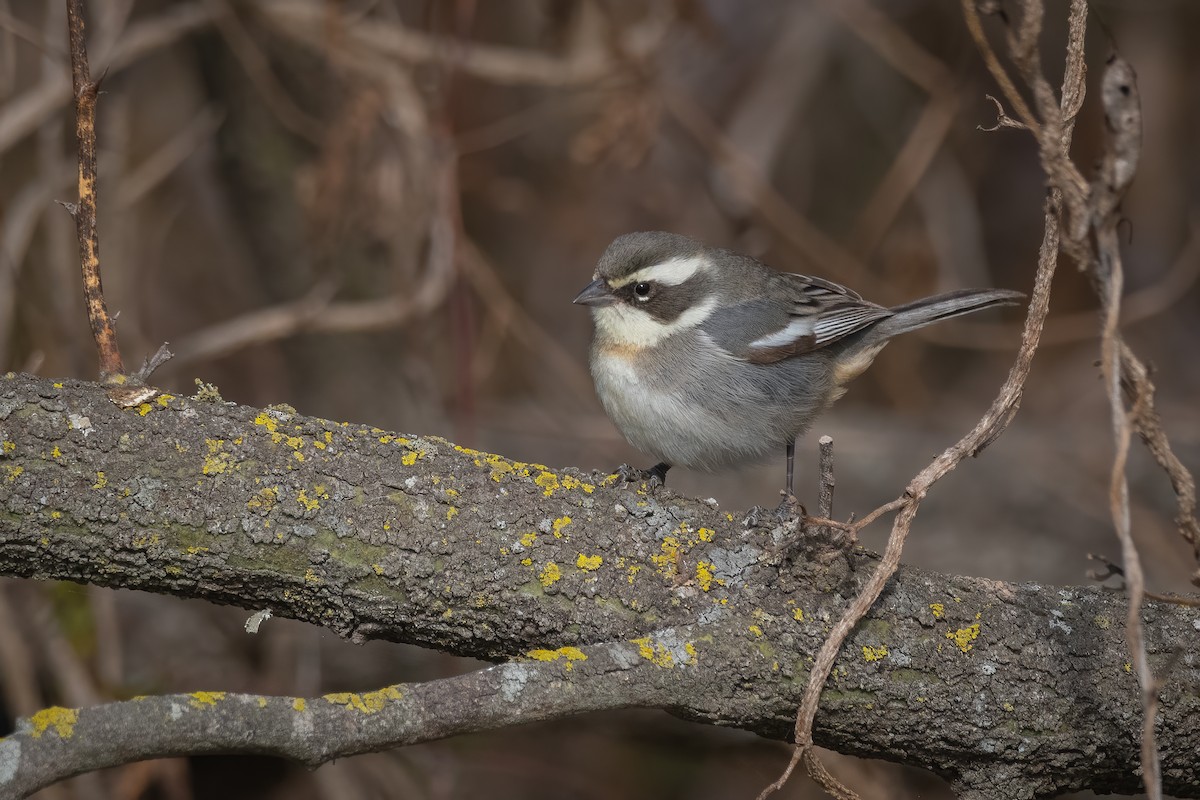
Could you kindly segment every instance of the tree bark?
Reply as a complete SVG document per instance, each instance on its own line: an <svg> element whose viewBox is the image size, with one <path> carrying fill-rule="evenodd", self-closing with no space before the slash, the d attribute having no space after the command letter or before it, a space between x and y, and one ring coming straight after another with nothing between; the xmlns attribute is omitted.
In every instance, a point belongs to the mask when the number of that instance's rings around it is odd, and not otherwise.
<svg viewBox="0 0 1200 800"><path fill-rule="evenodd" d="M355 641L381 637L507 664L458 678L320 698L269 698L209 692L39 712L0 742L0 796L20 795L72 774L142 758L193 753L265 751L316 764L334 757L601 708L650 705L702 723L737 726L780 740L789 736L812 655L867 575L876 555L802 537L795 522L747 527L737 513L608 475L522 463L426 437L301 416L285 406L257 410L214 399L161 396L134 409L119 410L96 384L9 375L0 380L0 574L75 581L203 599L310 621ZM1042 797L1072 790L1137 792L1140 697L1124 646L1124 596L1101 588L1017 584L903 568L847 643L822 697L814 735L825 748L928 768L977 797ZM1158 731L1166 792L1200 798L1200 664L1194 651L1177 652L1200 628L1200 610L1150 602L1144 608L1148 654L1164 681Z"/></svg>

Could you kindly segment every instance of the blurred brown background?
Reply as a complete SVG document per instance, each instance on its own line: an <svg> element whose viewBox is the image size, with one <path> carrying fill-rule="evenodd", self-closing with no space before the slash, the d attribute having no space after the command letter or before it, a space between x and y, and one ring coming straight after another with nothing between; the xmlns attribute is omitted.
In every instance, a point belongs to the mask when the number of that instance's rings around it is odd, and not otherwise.
<svg viewBox="0 0 1200 800"><path fill-rule="evenodd" d="M981 132L996 116L984 93L996 92L965 32L957 3L934 0L762 0L418 2L403 0L89 0L89 45L94 76L107 71L99 107L101 256L107 296L130 368L166 340L178 356L155 375L163 389L190 394L198 376L241 404L290 403L303 413L437 435L520 459L601 469L647 460L627 447L598 408L586 369L589 315L570 303L609 240L627 230L670 229L744 251L783 269L834 278L885 304L964 285L1029 289L1041 234L1043 183L1031 138L1017 131ZM244 758L157 762L79 778L44 798L751 798L785 763L783 746L642 711L592 716L346 760L309 773L281 762ZM241 630L247 612L126 592L0 581L0 728L48 703L84 704L146 692L206 689L312 694L457 674L475 663L388 643L356 648L314 628L275 619L255 638ZM1056 281L1051 320L1019 417L1000 440L937 486L918 518L905 560L932 569L1039 582L1086 583L1087 551L1118 554L1107 513L1108 413L1098 380L1095 302L1085 280L1065 262ZM1189 0L1094 1L1089 50L1093 84L1114 41L1138 72L1146 122L1142 164L1128 198L1126 334L1155 367L1164 422L1186 465L1200 466L1197 198L1200 6ZM73 222L55 202L74 200L74 147L63 2L0 0L0 369L94 378L96 362L81 300ZM838 513L863 512L897 495L914 472L971 426L993 397L1015 352L1020 313L976 317L897 340L799 447L801 500L814 500L815 435L831 433L837 445ZM1170 526L1174 498L1165 479L1136 448L1130 466L1135 532L1155 590L1186 590L1190 555ZM715 476L671 472L672 489L739 507L775 504L781 463ZM835 758L834 769L870 797L944 796L937 779L881 763ZM1059 79L1065 3L1050 1L1043 49L1052 80ZM1076 156L1088 166L1101 145L1102 121L1090 101L1076 134ZM798 778L783 796L821 796ZM877 524L866 543L881 546L887 527Z"/></svg>

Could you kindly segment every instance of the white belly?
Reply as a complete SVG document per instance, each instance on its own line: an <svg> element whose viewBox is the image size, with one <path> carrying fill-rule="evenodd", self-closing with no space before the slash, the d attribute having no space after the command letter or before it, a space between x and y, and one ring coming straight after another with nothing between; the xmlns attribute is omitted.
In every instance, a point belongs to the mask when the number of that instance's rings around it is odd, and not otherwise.
<svg viewBox="0 0 1200 800"><path fill-rule="evenodd" d="M629 356L608 354L598 351L592 361L592 371L598 395L608 415L624 436L634 447L668 464L708 471L760 458L783 444L758 428L767 420L721 413L704 402L705 385L674 385L635 369ZM707 374L701 381L721 381L721 375Z"/></svg>

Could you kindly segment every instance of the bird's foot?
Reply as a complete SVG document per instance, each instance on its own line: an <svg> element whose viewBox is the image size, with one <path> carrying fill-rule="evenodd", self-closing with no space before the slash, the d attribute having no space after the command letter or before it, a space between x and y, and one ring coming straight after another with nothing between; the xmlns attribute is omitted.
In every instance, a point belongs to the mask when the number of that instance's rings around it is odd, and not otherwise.
<svg viewBox="0 0 1200 800"><path fill-rule="evenodd" d="M632 483L646 482L652 487L656 485L665 486L666 473L671 467L664 463L660 463L649 469L641 469L623 463L614 471L623 482Z"/></svg>
<svg viewBox="0 0 1200 800"><path fill-rule="evenodd" d="M806 509L791 492L785 490L781 490L782 500L773 512L776 520L781 523L802 520L808 516Z"/></svg>
<svg viewBox="0 0 1200 800"><path fill-rule="evenodd" d="M808 516L805 508L792 493L781 492L783 499L779 505L773 510L760 506L750 507L742 521L744 528L754 528L766 522L771 522L777 524L804 520Z"/></svg>
<svg viewBox="0 0 1200 800"><path fill-rule="evenodd" d="M742 520L742 524L745 528L749 529L758 527L764 520L770 512L764 506L752 506L747 512L745 516Z"/></svg>

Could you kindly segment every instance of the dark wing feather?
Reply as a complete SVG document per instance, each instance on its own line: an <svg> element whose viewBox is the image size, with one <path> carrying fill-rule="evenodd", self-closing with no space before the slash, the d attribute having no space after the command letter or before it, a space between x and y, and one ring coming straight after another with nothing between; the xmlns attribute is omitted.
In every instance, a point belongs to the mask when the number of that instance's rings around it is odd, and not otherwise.
<svg viewBox="0 0 1200 800"><path fill-rule="evenodd" d="M741 356L752 363L772 363L819 349L858 331L891 314L888 309L862 299L860 295L841 285L818 278L791 273L779 273L774 290L779 296L773 299L791 302L786 318L781 326L748 342Z"/></svg>

